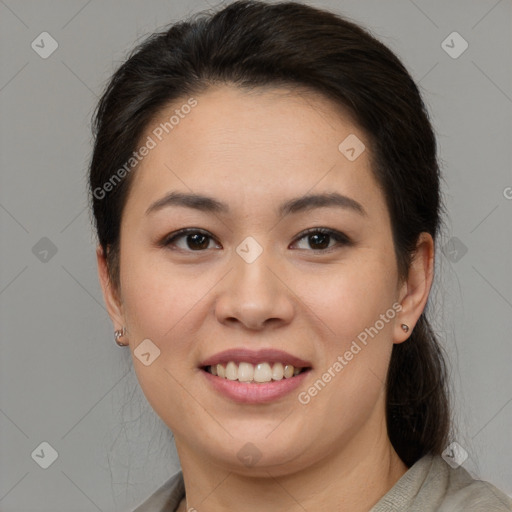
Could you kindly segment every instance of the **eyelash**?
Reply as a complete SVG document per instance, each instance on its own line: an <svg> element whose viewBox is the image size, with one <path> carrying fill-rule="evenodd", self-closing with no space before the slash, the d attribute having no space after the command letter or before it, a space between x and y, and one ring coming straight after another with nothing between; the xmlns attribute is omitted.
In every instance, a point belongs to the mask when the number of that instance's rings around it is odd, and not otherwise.
<svg viewBox="0 0 512 512"><path fill-rule="evenodd" d="M352 241L343 233L338 231L326 228L311 228L299 234L294 243L299 241L308 236L319 233L324 235L328 235L337 242L337 246L328 247L327 249L311 249L310 252L319 253L329 253L341 246L348 246L352 245ZM195 228L184 228L165 237L158 245L161 247L168 248L180 238L193 234L201 234L215 241L215 238L205 231ZM208 249L196 250L196 251L187 249L176 249L188 252L203 252Z"/></svg>

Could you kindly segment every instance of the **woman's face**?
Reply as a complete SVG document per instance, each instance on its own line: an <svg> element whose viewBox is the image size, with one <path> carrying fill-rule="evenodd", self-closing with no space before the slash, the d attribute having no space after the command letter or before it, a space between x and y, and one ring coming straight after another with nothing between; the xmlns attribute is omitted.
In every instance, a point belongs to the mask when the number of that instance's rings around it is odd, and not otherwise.
<svg viewBox="0 0 512 512"><path fill-rule="evenodd" d="M371 173L367 137L331 101L317 95L277 89L259 89L249 92L223 85L196 97L197 106L180 110L179 120L167 134L160 127L189 99L174 104L149 126L142 142L150 136L156 144L138 165L122 218L120 253L121 305L112 315L119 326L126 325L136 374L149 403L174 433L180 457L196 456L228 470L241 472L273 469L275 475L306 466L356 446L358 438L378 438L384 431L385 380L392 346L408 337L400 330L403 289L399 282L390 222L383 193ZM283 377L286 365L306 370L293 377ZM223 372L215 363L222 363L229 378L211 374ZM170 194L183 194L168 202L161 201ZM171 240L173 234L182 229L191 230ZM209 199L187 198L191 194Z"/></svg>

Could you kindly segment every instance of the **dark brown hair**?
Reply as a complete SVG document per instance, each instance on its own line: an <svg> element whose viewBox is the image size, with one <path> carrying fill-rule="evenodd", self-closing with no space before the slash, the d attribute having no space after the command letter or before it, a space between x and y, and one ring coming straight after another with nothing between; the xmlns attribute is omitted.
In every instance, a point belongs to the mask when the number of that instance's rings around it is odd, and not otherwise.
<svg viewBox="0 0 512 512"><path fill-rule="evenodd" d="M215 84L232 84L245 88L276 86L301 87L321 93L349 112L368 137L372 158L372 170L384 193L390 214L398 269L401 279L406 277L420 232L430 233L435 241L439 230L441 210L440 179L435 136L417 85L393 52L358 25L330 12L294 2L271 4L258 1L236 1L214 14L200 13L189 20L172 25L168 30L153 34L136 47L110 80L95 112L93 129L95 140L89 175L90 197L99 242L106 256L113 289L119 291L119 245L121 217L134 172L129 173L107 193L104 186L132 156L151 120L173 101L199 94ZM427 453L439 454L445 447L450 426L445 363L441 349L424 312L408 340L393 347L387 383L387 421L390 440L401 459L409 466Z"/></svg>

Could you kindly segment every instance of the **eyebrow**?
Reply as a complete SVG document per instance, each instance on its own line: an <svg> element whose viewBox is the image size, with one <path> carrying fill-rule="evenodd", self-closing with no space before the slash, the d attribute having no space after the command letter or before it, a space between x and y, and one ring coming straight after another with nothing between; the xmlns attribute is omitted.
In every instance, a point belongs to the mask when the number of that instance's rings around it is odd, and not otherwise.
<svg viewBox="0 0 512 512"><path fill-rule="evenodd" d="M282 216L295 213L307 211L317 208L328 207L336 207L351 210L361 215L366 216L366 211L360 203L351 198L335 192L309 195L292 199L285 202L278 208L277 213ZM175 191L166 195L152 204L146 211L146 215L153 213L167 207L178 206L190 208L209 213L229 213L229 206L225 203L219 201L213 198L201 194L177 192Z"/></svg>

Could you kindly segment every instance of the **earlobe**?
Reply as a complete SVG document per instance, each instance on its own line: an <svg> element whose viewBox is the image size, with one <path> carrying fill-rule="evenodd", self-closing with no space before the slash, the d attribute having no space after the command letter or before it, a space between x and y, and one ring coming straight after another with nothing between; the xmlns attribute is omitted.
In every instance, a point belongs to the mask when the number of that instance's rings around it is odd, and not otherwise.
<svg viewBox="0 0 512 512"><path fill-rule="evenodd" d="M410 336L416 324L426 305L430 291L433 279L434 267L434 241L429 233L424 232L419 235L415 253L413 256L407 278L402 287L401 292L402 299L401 304L402 308L395 329L394 343L401 343L407 340ZM407 328L403 328L404 324Z"/></svg>
<svg viewBox="0 0 512 512"><path fill-rule="evenodd" d="M116 292L113 287L109 277L106 259L101 246L97 246L96 252L98 269L98 275L105 304L106 304L107 310L115 329L120 329L125 325L124 316L121 304Z"/></svg>

